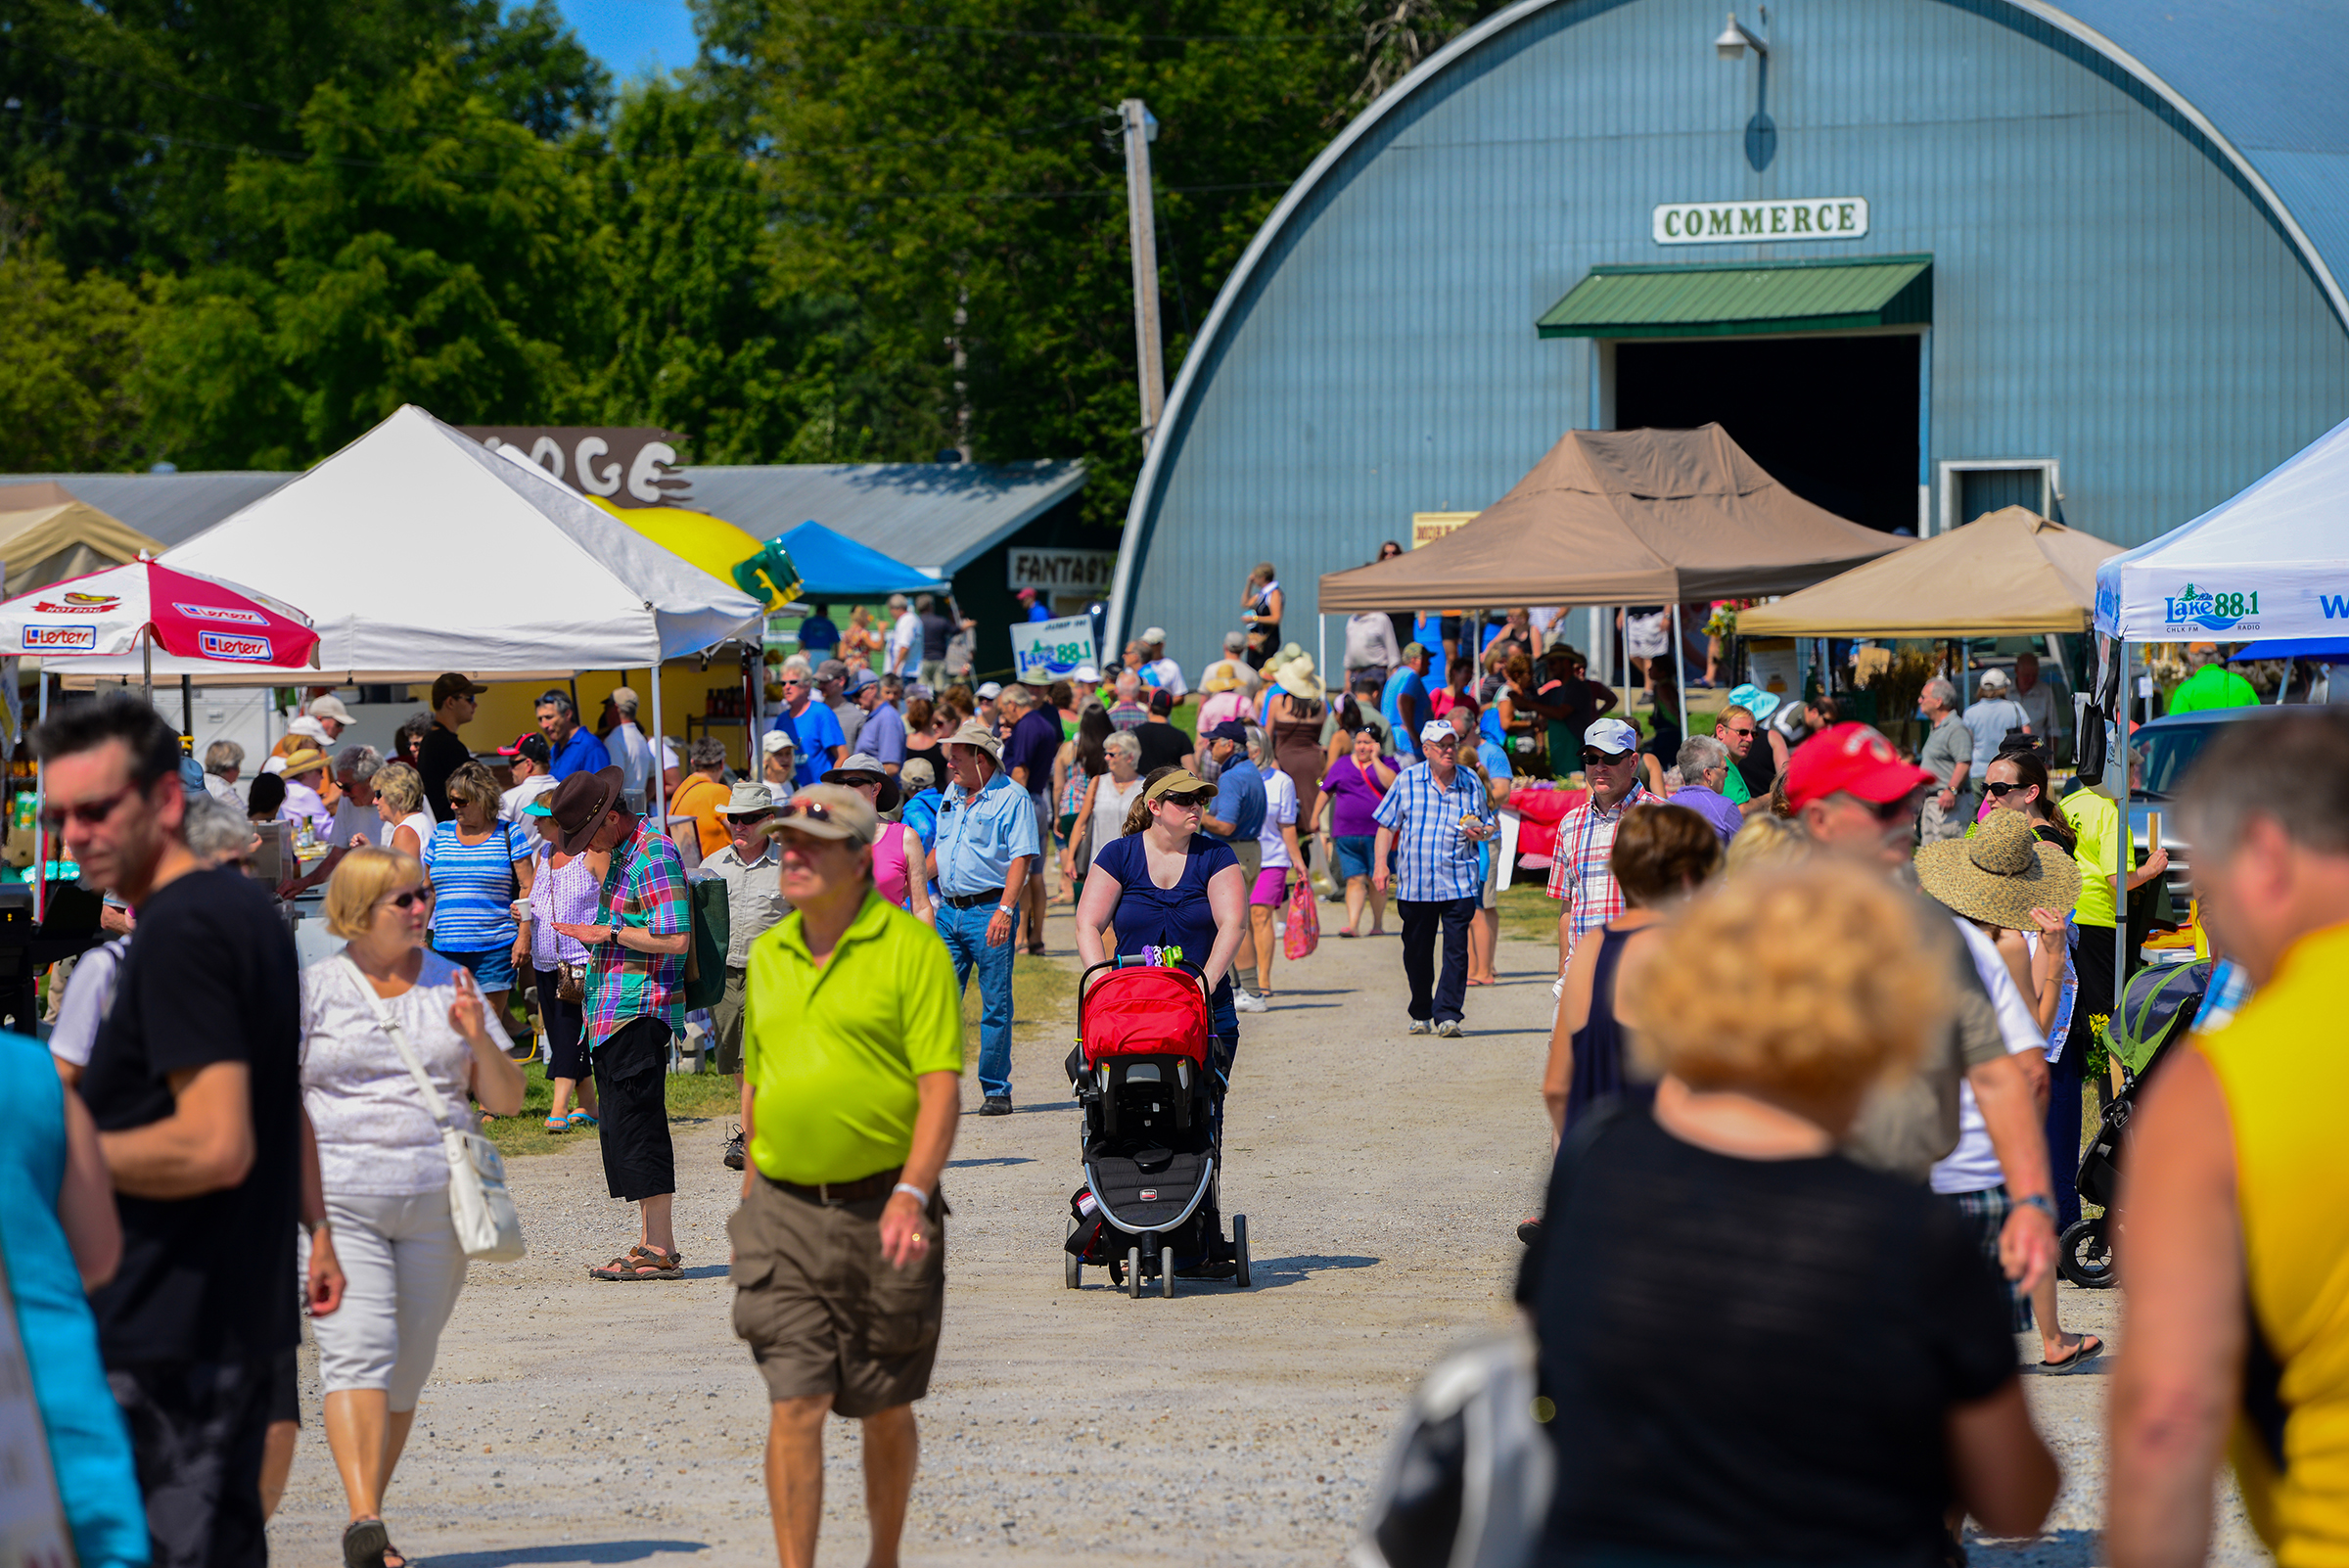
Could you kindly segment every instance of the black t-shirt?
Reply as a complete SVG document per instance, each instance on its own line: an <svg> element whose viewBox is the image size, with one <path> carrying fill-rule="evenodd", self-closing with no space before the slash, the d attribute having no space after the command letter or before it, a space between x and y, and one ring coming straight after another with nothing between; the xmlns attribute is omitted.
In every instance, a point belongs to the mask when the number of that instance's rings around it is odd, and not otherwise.
<svg viewBox="0 0 2349 1568"><path fill-rule="evenodd" d="M1140 750L1138 768L1143 777L1159 766L1179 765L1182 758L1193 751L1196 743L1193 738L1179 727L1164 719L1152 718L1132 730Z"/></svg>
<svg viewBox="0 0 2349 1568"><path fill-rule="evenodd" d="M168 1076L219 1062L248 1063L254 1144L253 1167L239 1186L178 1201L117 1196L124 1240L116 1278L91 1297L105 1364L257 1360L294 1347L299 1337L295 1275L301 1168L299 1153L299 981L294 942L261 886L235 869L188 872L156 892L138 911L138 926L118 972L115 1000L99 1032L79 1089L100 1130L127 1130L164 1119L174 1110Z"/></svg>
<svg viewBox="0 0 2349 1568"><path fill-rule="evenodd" d="M1750 798L1757 800L1767 799L1773 789L1777 774L1776 761L1767 728L1758 725L1745 758L1731 758L1731 765L1736 767L1747 785Z"/></svg>
<svg viewBox="0 0 2349 1568"><path fill-rule="evenodd" d="M1618 1554L1722 1562L1927 1564L1936 1562L1943 1511L1951 1499L1945 1429L1951 1407L1989 1396L2015 1373L2005 1299L1967 1223L1948 1200L1837 1156L1780 1161L1742 1160L1702 1150L1665 1132L1644 1110L1624 1108L1554 1176L1540 1243L1526 1258L1518 1297L1535 1307L1543 1391L1554 1402L1559 1469L1541 1558L1546 1564Z"/></svg>
<svg viewBox="0 0 2349 1568"><path fill-rule="evenodd" d="M922 661L927 662L940 662L944 659L948 643L955 628L955 623L945 615L934 611L920 616L922 642Z"/></svg>
<svg viewBox="0 0 2349 1568"><path fill-rule="evenodd" d="M1662 768L1669 769L1677 765L1682 738L1676 716L1659 712L1651 720L1653 732L1637 749L1640 753L1656 757Z"/></svg>
<svg viewBox="0 0 2349 1568"><path fill-rule="evenodd" d="M470 750L456 733L436 720L423 737L419 750L419 769L425 793L425 806L438 821L452 820L455 814L446 797L446 781L456 768L473 758Z"/></svg>

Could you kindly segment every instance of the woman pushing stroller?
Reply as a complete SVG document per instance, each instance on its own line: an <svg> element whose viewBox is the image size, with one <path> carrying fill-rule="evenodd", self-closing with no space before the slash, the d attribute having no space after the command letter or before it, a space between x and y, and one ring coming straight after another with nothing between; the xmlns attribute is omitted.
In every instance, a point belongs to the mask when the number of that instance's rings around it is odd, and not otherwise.
<svg viewBox="0 0 2349 1568"><path fill-rule="evenodd" d="M1211 1114L1220 1133L1223 1091L1238 1045L1230 965L1247 929L1249 889L1233 849L1201 831L1202 810L1214 798L1214 788L1185 769L1163 767L1153 771L1124 825L1123 835L1100 848L1084 883L1076 918L1076 939L1081 960L1087 968L1115 957L1150 957L1154 962L1196 964L1211 994L1216 1053ZM1237 1266L1211 1199L1206 1216L1207 1257L1176 1269L1183 1277L1224 1277Z"/></svg>

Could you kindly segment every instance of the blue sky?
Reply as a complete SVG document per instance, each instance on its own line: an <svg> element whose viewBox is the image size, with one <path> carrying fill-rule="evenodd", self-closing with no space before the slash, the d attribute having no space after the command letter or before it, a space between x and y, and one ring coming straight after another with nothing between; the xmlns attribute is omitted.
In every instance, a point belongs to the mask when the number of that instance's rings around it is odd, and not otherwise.
<svg viewBox="0 0 2349 1568"><path fill-rule="evenodd" d="M666 71L690 65L697 50L690 10L686 0L558 0L559 9L588 48L623 82L648 70Z"/></svg>

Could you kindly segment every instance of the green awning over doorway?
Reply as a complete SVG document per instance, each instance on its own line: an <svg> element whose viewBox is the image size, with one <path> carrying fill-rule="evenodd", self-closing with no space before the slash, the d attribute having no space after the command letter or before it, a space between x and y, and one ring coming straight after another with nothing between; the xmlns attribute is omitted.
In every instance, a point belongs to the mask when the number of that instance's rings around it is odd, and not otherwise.
<svg viewBox="0 0 2349 1568"><path fill-rule="evenodd" d="M1597 266L1537 322L1540 338L1646 339L1826 331L1930 323L1932 256L1913 254L1788 261Z"/></svg>

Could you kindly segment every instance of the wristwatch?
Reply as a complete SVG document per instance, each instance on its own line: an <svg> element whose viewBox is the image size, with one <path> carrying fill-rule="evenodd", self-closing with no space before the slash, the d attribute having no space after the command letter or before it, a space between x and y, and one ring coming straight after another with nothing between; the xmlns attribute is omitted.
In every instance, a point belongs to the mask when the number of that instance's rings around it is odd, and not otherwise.
<svg viewBox="0 0 2349 1568"><path fill-rule="evenodd" d="M998 912L1008 915L1015 914L1017 910L1016 905L1005 903L999 903L997 907Z"/></svg>
<svg viewBox="0 0 2349 1568"><path fill-rule="evenodd" d="M2017 1205L2035 1208L2041 1211L2052 1222L2057 1218L2055 1207L2050 1197L2044 1194L2034 1193L2014 1200Z"/></svg>

